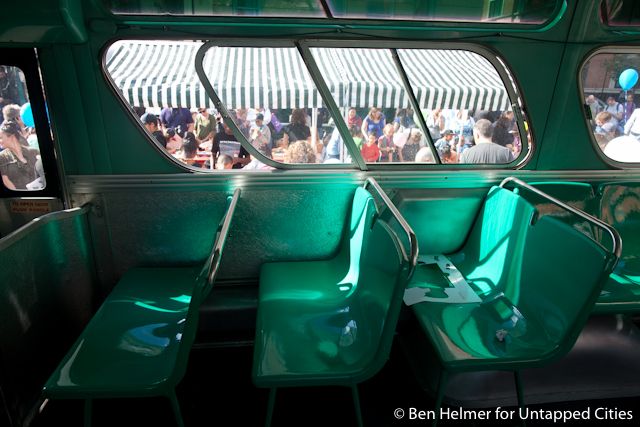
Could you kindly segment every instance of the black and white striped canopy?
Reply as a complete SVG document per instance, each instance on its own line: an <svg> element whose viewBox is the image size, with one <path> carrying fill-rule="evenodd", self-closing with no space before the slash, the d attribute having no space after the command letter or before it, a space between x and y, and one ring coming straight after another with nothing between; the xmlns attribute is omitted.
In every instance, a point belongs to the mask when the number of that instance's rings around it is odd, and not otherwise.
<svg viewBox="0 0 640 427"><path fill-rule="evenodd" d="M257 107L282 108L323 107L323 102L296 48L214 47L204 57L204 69L218 95L228 108L242 108ZM192 108L213 106L197 76L194 64L196 52L202 44L198 42L154 41L122 41L114 44L108 51L107 70L127 101L133 106L156 107L181 107ZM473 52L458 50L399 50L399 55L421 108L504 110L509 106L508 94L495 68L483 57ZM388 49L354 49L314 48L312 51L324 79L339 107L358 107L409 108L409 100Z"/></svg>

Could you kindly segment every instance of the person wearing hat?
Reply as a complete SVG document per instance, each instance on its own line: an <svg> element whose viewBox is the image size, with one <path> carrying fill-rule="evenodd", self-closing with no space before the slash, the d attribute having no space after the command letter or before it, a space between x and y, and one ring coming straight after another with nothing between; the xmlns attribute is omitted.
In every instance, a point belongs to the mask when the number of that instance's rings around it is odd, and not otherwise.
<svg viewBox="0 0 640 427"><path fill-rule="evenodd" d="M157 116L151 113L144 113L140 118L144 126L156 139L165 149L167 145L167 141L163 133L159 130L158 125L158 120Z"/></svg>
<svg viewBox="0 0 640 427"><path fill-rule="evenodd" d="M443 132L443 136L435 142L435 149L440 150L444 149L444 146L448 146L451 148L453 144L452 141L454 136L454 132L452 130L448 129Z"/></svg>

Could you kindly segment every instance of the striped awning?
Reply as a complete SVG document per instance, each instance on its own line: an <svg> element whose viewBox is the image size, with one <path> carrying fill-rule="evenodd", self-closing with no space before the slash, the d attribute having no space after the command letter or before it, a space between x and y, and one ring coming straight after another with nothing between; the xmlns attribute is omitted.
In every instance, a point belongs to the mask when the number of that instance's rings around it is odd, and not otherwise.
<svg viewBox="0 0 640 427"><path fill-rule="evenodd" d="M242 108L257 107L282 108L323 107L323 102L296 48L215 47L206 52L203 64L206 73L218 95L228 108ZM156 107L181 107L192 108L213 106L197 76L194 64L196 53L202 43L197 42L153 41L119 41L108 50L107 70L127 101L133 106ZM473 52L458 50L399 50L399 55L421 108L504 110L509 106L508 94L495 68L483 57ZM312 51L324 79L339 107L356 107L407 108L410 103L389 51L384 49L356 49L314 48Z"/></svg>

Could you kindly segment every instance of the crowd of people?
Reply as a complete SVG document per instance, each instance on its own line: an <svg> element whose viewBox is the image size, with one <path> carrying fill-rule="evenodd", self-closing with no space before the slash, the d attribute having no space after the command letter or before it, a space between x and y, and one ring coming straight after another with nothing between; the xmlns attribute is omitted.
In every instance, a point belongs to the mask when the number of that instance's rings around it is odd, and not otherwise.
<svg viewBox="0 0 640 427"><path fill-rule="evenodd" d="M40 155L39 147L24 83L21 73L16 67L0 66L0 107L2 114L0 118L0 174L4 187L11 190L38 190L44 188L46 184ZM23 119L28 116L27 125Z"/></svg>
<svg viewBox="0 0 640 427"><path fill-rule="evenodd" d="M154 113L141 109L137 111L144 126L170 154L187 165L210 169L268 170L273 168L263 163L261 156L252 156L237 140L227 120L232 120L256 151L265 157L281 163L350 163L351 159L340 134L326 110L320 109L317 128L312 130L312 120L306 109L274 110L261 108L233 109L226 120L218 113L205 108L191 110L184 108L166 108ZM502 164L511 162L520 154L521 146L517 126L512 112L453 110L423 110L430 135L441 163L479 163ZM367 110L348 108L345 119L351 136L365 161L369 163L402 162L435 163L432 151L418 124L418 118L411 108L384 111L378 107ZM394 118L387 121L387 114Z"/></svg>
<svg viewBox="0 0 640 427"><path fill-rule="evenodd" d="M618 97L610 95L606 99L605 103L592 94L585 96L585 105L589 108L592 120L592 131L599 146L606 156L614 160L622 162L640 162L640 108L636 105L633 93L626 93Z"/></svg>

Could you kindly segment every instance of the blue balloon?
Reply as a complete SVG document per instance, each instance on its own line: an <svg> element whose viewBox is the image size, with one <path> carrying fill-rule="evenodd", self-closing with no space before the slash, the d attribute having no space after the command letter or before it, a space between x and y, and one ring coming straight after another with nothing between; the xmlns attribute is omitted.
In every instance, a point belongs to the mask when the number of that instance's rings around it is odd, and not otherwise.
<svg viewBox="0 0 640 427"><path fill-rule="evenodd" d="M26 127L33 127L35 126L31 107L30 103L25 103L21 108L21 118Z"/></svg>
<svg viewBox="0 0 640 427"><path fill-rule="evenodd" d="M619 79L619 84L623 90L628 90L632 88L636 84L638 80L638 72L635 70L630 68L625 70L620 74Z"/></svg>

